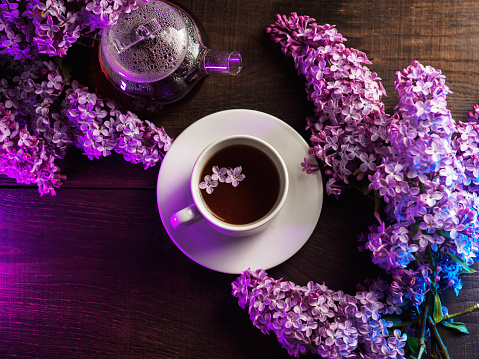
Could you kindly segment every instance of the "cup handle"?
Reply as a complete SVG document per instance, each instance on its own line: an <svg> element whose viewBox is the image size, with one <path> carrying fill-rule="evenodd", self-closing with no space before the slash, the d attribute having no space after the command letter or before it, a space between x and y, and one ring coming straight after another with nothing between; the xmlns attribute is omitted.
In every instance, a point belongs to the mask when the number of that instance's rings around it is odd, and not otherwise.
<svg viewBox="0 0 479 359"><path fill-rule="evenodd" d="M198 221L203 218L195 205L196 204L192 204L187 207L177 212L170 217L170 223L174 229L180 229L185 228Z"/></svg>

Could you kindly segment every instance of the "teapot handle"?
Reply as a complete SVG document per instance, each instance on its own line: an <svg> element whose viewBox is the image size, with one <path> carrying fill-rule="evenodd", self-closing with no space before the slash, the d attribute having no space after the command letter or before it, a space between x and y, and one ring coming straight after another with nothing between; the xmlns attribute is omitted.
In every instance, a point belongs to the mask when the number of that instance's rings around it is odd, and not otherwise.
<svg viewBox="0 0 479 359"><path fill-rule="evenodd" d="M140 25L122 37L114 41L113 45L117 53L121 53L139 42L149 38L160 31L161 27L156 18L153 18L152 20L144 24Z"/></svg>

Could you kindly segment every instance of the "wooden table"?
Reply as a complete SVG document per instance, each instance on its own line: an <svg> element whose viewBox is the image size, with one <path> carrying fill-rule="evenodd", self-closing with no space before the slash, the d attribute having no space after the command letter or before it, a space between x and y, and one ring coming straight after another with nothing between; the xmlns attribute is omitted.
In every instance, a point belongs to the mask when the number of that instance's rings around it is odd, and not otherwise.
<svg viewBox="0 0 479 359"><path fill-rule="evenodd" d="M176 247L164 229L157 209L156 188L159 166L145 171L142 166L127 163L118 154L90 162L78 149L71 149L66 158L58 163L68 179L56 196L39 196L36 187L22 186L3 176L0 181L0 358L289 358L273 336L265 336L251 324L246 310L240 309L231 294L230 284L237 276L212 271L193 262ZM258 1L183 0L177 2L193 12L207 30L211 47L217 50L238 50L243 56L244 68L237 77L208 77L195 94L171 110L145 117L164 127L170 136L176 137L188 126L202 117L220 110L239 108L259 110L279 117L307 138L305 119L313 110L305 95L303 79L297 75L291 59L283 56L277 46L268 39L264 29L274 20L275 13L288 14L293 11L316 18L319 23L334 24L348 40L347 45L365 52L372 63L371 70L378 73L389 96L384 99L387 113L395 106L394 73L416 60L442 70L453 93L447 99L455 120L463 118L479 100L479 3L475 1L428 0L420 1L359 0L355 1L268 0ZM269 275L305 285L309 280L326 284L331 288L354 293L356 284L368 276L377 276L381 271L371 263L369 254L357 252L356 237L374 222L371 203L359 193L345 192L340 198L326 197L320 219L312 236L300 251L286 262L268 271ZM462 317L471 334L451 336L447 331L442 331L452 358L478 358L479 312ZM451 292L444 300L451 313L472 306L479 298L478 274L463 276L464 287L458 298ZM89 73L94 49L74 46L69 57L76 65L72 76L93 89L101 78Z"/></svg>

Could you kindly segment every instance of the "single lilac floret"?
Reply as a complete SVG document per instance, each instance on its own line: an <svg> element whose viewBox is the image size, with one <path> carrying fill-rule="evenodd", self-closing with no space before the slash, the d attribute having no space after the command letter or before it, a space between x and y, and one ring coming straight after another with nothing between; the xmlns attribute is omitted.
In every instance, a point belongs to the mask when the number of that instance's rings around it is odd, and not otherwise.
<svg viewBox="0 0 479 359"><path fill-rule="evenodd" d="M243 167L239 166L233 169L227 169L227 172L228 176L226 179L226 183L230 183L235 187L239 186L239 182L245 179L245 175L241 173Z"/></svg>
<svg viewBox="0 0 479 359"><path fill-rule="evenodd" d="M213 166L212 170L213 172L212 177L214 180L218 180L220 182L225 182L226 180L227 169L224 167L223 166L220 170L218 166Z"/></svg>
<svg viewBox="0 0 479 359"><path fill-rule="evenodd" d="M208 175L207 174L204 178L204 181L199 184L199 188L202 189L206 189L206 191L209 195L210 194L214 191L214 188L218 186L218 181L212 178L212 176Z"/></svg>

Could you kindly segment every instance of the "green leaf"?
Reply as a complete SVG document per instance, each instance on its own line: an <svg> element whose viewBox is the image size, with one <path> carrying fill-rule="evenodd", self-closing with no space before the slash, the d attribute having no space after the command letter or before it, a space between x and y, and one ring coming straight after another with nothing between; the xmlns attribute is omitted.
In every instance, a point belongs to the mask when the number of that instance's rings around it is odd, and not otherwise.
<svg viewBox="0 0 479 359"><path fill-rule="evenodd" d="M369 195L367 194L371 193L371 189L370 191L368 184L364 184L362 187L362 191L363 195Z"/></svg>
<svg viewBox="0 0 479 359"><path fill-rule="evenodd" d="M447 239L451 239L449 232L447 232L442 229L438 231L435 232L439 235Z"/></svg>
<svg viewBox="0 0 479 359"><path fill-rule="evenodd" d="M414 237L416 234L420 229L418 225L414 225L411 230L410 233L411 238L415 238Z"/></svg>
<svg viewBox="0 0 479 359"><path fill-rule="evenodd" d="M442 306L441 300L439 294L435 294L434 299L433 318L434 322L437 323L438 323L443 319Z"/></svg>
<svg viewBox="0 0 479 359"><path fill-rule="evenodd" d="M407 339L407 343L410 349L413 353L418 353L419 351L419 339L416 337L408 337Z"/></svg>
<svg viewBox="0 0 479 359"><path fill-rule="evenodd" d="M385 315L380 318L383 319L387 322L392 322L393 326L397 326L397 325L401 324L402 321L396 316L389 315Z"/></svg>
<svg viewBox="0 0 479 359"><path fill-rule="evenodd" d="M447 253L453 261L461 265L463 274L464 273L474 273L477 271L469 267L469 265L460 258L457 256L449 252L447 252Z"/></svg>
<svg viewBox="0 0 479 359"><path fill-rule="evenodd" d="M439 324L445 325L444 326L454 330L458 331L462 333L467 334L469 333L464 323L460 322L454 322L444 321Z"/></svg>
<svg viewBox="0 0 479 359"><path fill-rule="evenodd" d="M68 61L63 61L63 57L56 56L54 57L53 58L54 63L55 62L62 72L65 82L66 81L69 79L71 72L71 65L66 62Z"/></svg>

